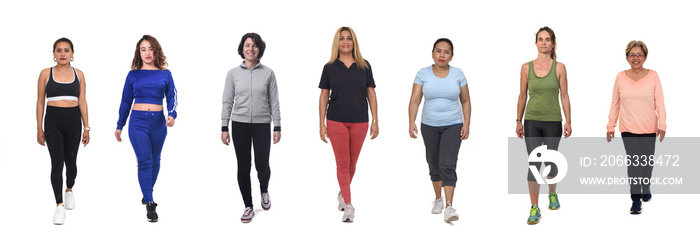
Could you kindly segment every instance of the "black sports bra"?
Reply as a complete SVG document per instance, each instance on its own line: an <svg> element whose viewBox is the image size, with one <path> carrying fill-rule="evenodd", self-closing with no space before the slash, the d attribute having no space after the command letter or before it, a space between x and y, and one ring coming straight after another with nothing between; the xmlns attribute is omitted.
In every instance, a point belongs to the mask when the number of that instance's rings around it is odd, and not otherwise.
<svg viewBox="0 0 700 252"><path fill-rule="evenodd" d="M53 68L52 66L50 73L50 77L47 82L45 89L45 93L48 101L65 100L71 100L78 101L78 97L80 93L80 84L79 79L76 72L74 68L72 68L74 75L73 81L68 83L55 81Z"/></svg>

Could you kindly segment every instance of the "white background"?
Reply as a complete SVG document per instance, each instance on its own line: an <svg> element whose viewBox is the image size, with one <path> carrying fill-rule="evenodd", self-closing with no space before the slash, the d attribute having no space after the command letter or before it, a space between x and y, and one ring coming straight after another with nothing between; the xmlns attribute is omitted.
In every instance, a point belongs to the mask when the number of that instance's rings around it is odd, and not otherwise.
<svg viewBox="0 0 700 252"><path fill-rule="evenodd" d="M641 216L631 216L629 195L559 195L563 207L557 211L543 210L542 222L534 227L525 224L530 204L528 195L507 195L507 137L514 136L520 65L535 58L534 33L547 24L556 31L558 60L567 65L574 136L604 136L613 82L618 71L629 68L623 53L629 40L642 40L648 44L649 56L645 67L658 71L665 92L669 137L697 136L698 91L696 46L700 17L686 1L488 1L226 1L152 1L11 1L0 10L2 88L0 138L0 251L30 251L55 249L61 251L186 250L209 251L237 250L350 251L386 249L480 251L507 248L522 250L688 250L697 235L688 229L700 224L693 211L700 206L697 195L655 195ZM221 96L227 71L243 61L235 52L242 34L257 31L268 44L262 62L275 70L279 87L283 130L282 141L272 147L270 191L273 205L271 211L261 211L255 171L252 175L256 217L250 225L239 222L244 207L237 187L234 149L220 143ZM407 107L414 76L420 68L432 64L430 50L435 39L449 37L455 44L452 65L461 68L468 78L473 108L470 138L462 143L458 171L459 179L454 203L461 220L447 225L440 215L430 215L432 195L422 140L408 137ZM340 223L342 213L335 210L338 188L331 146L318 140L318 85L322 68L330 56L332 37L340 25L354 28L363 54L373 67L379 106L380 135L376 140L366 140L352 186L357 218L354 224ZM147 223L136 174L136 161L126 133L121 144L113 137L123 85L138 40L144 33L156 36L163 48L179 93L179 118L169 131L162 157L162 168L155 191L160 219L157 224ZM49 178L50 162L48 151L36 143L35 119L36 83L40 70L52 66L52 42L61 37L69 37L75 44L74 66L86 73L91 137L90 145L80 148L75 192L78 208L67 212L66 224L58 227L50 223L55 206ZM544 194L539 201L546 206Z"/></svg>

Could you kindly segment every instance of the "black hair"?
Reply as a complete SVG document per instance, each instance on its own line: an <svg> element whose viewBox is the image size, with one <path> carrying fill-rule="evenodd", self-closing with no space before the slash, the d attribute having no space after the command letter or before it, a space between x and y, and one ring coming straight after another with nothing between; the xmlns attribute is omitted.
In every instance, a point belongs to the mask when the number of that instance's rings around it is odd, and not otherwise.
<svg viewBox="0 0 700 252"><path fill-rule="evenodd" d="M444 42L448 43L450 47L450 51L451 55L454 55L453 43L449 39L445 38L439 38L434 44L432 52L433 51L434 51L438 43L443 42Z"/></svg>
<svg viewBox="0 0 700 252"><path fill-rule="evenodd" d="M246 33L242 38L239 44L238 49L238 54L244 59L245 59L244 52L243 54L243 49L245 42L248 38L252 39L254 44L259 48L259 53L257 59L261 59L264 53L266 45L265 43L257 33Z"/></svg>

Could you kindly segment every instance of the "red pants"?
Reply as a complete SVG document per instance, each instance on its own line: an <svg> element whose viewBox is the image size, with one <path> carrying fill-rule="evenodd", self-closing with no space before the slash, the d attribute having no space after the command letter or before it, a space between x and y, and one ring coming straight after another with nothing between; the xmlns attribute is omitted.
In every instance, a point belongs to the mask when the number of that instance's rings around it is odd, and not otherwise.
<svg viewBox="0 0 700 252"><path fill-rule="evenodd" d="M346 202L351 202L350 184L355 173L357 161L365 138L368 130L368 122L358 123L345 123L328 120L326 122L328 135L334 152L337 166L337 177L340 187L342 196Z"/></svg>

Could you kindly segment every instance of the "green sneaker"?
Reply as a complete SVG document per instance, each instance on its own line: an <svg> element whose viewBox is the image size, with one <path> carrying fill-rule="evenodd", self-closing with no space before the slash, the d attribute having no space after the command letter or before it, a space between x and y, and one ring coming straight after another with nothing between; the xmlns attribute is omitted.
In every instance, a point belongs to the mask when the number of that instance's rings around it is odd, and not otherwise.
<svg viewBox="0 0 700 252"><path fill-rule="evenodd" d="M560 208L560 204L558 199L558 195L555 193L553 192L549 194L549 202L550 200L549 209L552 210L556 210Z"/></svg>
<svg viewBox="0 0 700 252"><path fill-rule="evenodd" d="M530 215L528 218L527 224L531 225L538 224L541 218L540 210L537 205L533 205L530 210Z"/></svg>

